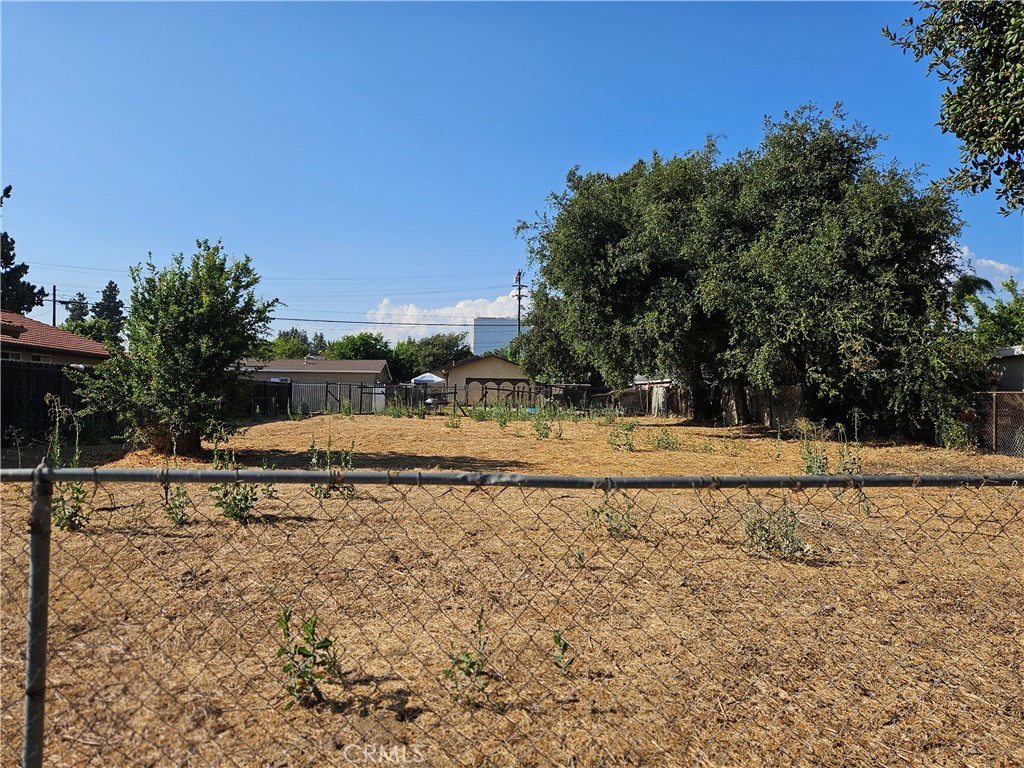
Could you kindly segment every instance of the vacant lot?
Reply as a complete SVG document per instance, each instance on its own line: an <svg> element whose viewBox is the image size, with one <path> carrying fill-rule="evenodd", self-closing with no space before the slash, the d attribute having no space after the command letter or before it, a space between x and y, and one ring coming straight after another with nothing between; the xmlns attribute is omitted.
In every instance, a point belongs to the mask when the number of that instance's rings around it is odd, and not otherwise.
<svg viewBox="0 0 1024 768"><path fill-rule="evenodd" d="M324 490L280 483L256 490L252 521L245 526L223 517L217 490L133 485L87 487L83 530L54 532L47 756L52 765L313 765L378 764L473 765L1024 765L1024 495L1015 489L877 489L870 491L656 491L605 494L587 491L368 486L322 498ZM336 416L254 426L228 443L240 465L306 468L310 445L354 448L356 469L453 469L575 475L802 474L801 443L756 431L692 427L661 420L555 423L543 439L532 422L476 422ZM3 488L2 764L18 762L27 560L25 489ZM278 619L287 607L294 611L292 629L314 612L339 661L331 677L321 680L324 703L288 709ZM864 473L1020 472L1019 460L954 453L928 447L872 444L860 450ZM94 452L90 461L115 466L164 466L162 456ZM790 545L786 552L756 547L751 530L789 520L775 531ZM165 510L176 497L187 525L173 525ZM209 457L180 459L181 466L209 466ZM833 468L840 461L838 444L826 446Z"/></svg>

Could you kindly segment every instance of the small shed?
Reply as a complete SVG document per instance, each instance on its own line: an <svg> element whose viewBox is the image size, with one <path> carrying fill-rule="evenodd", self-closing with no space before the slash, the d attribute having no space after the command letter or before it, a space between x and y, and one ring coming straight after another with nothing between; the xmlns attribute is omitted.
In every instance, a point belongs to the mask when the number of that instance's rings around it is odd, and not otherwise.
<svg viewBox="0 0 1024 768"><path fill-rule="evenodd" d="M459 403L470 405L483 401L490 402L499 399L515 398L517 394L527 398L530 391L530 381L520 366L498 356L474 356L430 372L446 379L448 389L456 390Z"/></svg>

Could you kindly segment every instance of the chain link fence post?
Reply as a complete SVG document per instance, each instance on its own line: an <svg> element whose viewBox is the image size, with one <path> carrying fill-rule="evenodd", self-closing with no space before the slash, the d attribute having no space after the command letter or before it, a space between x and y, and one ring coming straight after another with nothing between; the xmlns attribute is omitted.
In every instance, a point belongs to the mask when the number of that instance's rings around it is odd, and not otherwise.
<svg viewBox="0 0 1024 768"><path fill-rule="evenodd" d="M48 621L48 606L53 482L44 475L49 469L44 460L33 473L31 517L30 524L30 551L26 664L23 768L39 768L42 764L43 753Z"/></svg>

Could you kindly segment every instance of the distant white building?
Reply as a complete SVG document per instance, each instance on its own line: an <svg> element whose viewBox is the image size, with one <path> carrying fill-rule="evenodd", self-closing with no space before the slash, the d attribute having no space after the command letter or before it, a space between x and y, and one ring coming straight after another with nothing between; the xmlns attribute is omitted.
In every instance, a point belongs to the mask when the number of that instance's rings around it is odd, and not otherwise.
<svg viewBox="0 0 1024 768"><path fill-rule="evenodd" d="M469 337L469 344L474 355L482 355L490 351L507 347L516 338L517 328L517 318L478 317L473 319ZM527 327L523 326L521 330L526 331Z"/></svg>

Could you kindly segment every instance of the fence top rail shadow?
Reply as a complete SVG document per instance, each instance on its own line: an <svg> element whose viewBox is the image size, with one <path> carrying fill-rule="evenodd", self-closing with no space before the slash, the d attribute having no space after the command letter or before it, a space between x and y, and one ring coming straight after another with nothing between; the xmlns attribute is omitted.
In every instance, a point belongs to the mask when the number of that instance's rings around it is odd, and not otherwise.
<svg viewBox="0 0 1024 768"><path fill-rule="evenodd" d="M122 482L165 484L175 483L248 483L401 485L526 487L532 488L624 489L818 488L1008 486L1024 486L1024 474L864 475L792 476L566 476L465 472L257 470L202 470L135 468L54 468L42 464L34 468L20 469L0 468L0 482L91 482L96 484Z"/></svg>

